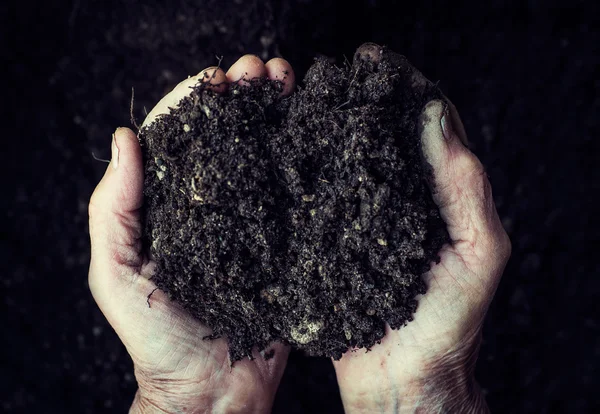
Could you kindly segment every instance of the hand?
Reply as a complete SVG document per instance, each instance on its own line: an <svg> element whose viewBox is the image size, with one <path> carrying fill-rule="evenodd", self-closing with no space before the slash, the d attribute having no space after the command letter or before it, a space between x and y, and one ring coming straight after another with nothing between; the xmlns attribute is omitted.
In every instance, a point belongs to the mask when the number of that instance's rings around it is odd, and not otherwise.
<svg viewBox="0 0 600 414"><path fill-rule="evenodd" d="M228 347L225 339L203 340L211 331L189 315L179 306L173 302L149 280L153 273L154 264L148 257L141 244L142 226L140 211L143 200L143 170L141 150L136 136L130 129L120 128L113 135L111 163L91 198L89 207L92 254L89 273L89 285L96 302L123 342L132 358L139 388L130 412L200 413L209 412L269 412L285 366L289 349L280 344L274 344L275 356L267 362L254 351L255 359L238 361L231 369L228 357ZM291 93L295 77L289 64L284 59L273 59L265 65L258 57L246 55L233 65L226 74L220 69L210 68L182 82L153 109L144 122L144 126L154 121L159 114L166 113L191 91L190 87L201 81L210 82L217 91L225 90L228 82L266 76L284 81L284 94Z"/></svg>
<svg viewBox="0 0 600 414"><path fill-rule="evenodd" d="M443 247L440 253L441 262L424 275L429 291L421 297L413 320L399 330L392 331L388 325L386 336L368 352L361 350L348 352L334 364L346 413L387 412L487 412L487 406L473 379L473 369L477 356L483 321L511 252L510 241L501 224L494 205L489 181L481 163L463 144L466 140L462 124L454 106L448 102L432 101L426 107L422 116L422 147L424 158L433 170L432 195L448 228L452 243ZM426 81L420 74L415 73L421 83Z"/></svg>

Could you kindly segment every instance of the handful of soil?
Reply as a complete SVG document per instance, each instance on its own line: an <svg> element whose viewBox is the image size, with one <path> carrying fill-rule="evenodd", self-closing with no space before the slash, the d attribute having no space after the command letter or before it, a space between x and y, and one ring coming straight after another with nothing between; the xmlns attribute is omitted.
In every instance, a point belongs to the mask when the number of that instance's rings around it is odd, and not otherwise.
<svg viewBox="0 0 600 414"><path fill-rule="evenodd" d="M257 79L249 86L231 84L227 93L216 94L201 84L168 115L164 115L139 134L145 161L145 240L157 265L154 283L215 332L212 337L227 336L232 362L251 355L253 345L263 350L271 341L280 340L312 354L339 359L349 347L373 347L384 335L386 322L396 330L411 320L418 304L414 297L426 291L421 275L428 270L442 245L449 241L446 227L430 195L420 150L419 115L428 101L442 96L434 84L415 82L415 72L405 58L385 49L377 49L373 58L358 57L341 69L319 58L309 70L299 91L286 98L280 98L281 83Z"/></svg>

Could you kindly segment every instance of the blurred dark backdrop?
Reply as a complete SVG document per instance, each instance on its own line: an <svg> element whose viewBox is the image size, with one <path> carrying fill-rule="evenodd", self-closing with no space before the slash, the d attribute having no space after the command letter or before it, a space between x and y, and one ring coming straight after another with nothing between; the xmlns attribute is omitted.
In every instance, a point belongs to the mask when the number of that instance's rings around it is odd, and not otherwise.
<svg viewBox="0 0 600 414"><path fill-rule="evenodd" d="M293 63L300 79L316 55L351 59L355 48L365 41L376 41L404 54L431 79L438 82L459 109L475 151L488 168L501 218L513 241L514 252L488 318L477 373L493 412L505 413L600 412L598 365L600 361L599 320L595 303L600 292L600 266L593 248L598 248L597 211L600 87L600 13L596 1L485 1L400 3L379 1L282 0L64 1L10 0L0 5L3 61L4 128L1 170L3 224L0 228L0 325L3 331L0 348L0 412L81 413L126 412L136 388L129 356L95 305L86 285L88 264L87 201L106 166L90 156L109 158L110 136L115 127L129 124L130 91L135 88L137 119L179 81L222 58L226 67L243 53L257 53L265 58L281 55ZM329 361L293 354L276 400L275 413L338 413L343 412Z"/></svg>

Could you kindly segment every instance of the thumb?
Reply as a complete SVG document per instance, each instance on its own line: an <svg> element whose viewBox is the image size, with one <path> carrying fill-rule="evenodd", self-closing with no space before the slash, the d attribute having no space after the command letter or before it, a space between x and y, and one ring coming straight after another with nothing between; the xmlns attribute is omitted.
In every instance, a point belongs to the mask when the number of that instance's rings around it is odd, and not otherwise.
<svg viewBox="0 0 600 414"><path fill-rule="evenodd" d="M508 239L503 229L494 204L489 180L483 166L476 156L463 145L466 140L463 126L454 107L445 102L434 100L426 105L421 118L421 140L424 159L431 169L432 175L430 183L433 199L440 209L441 215L447 225L448 231L454 245L466 258L490 260L490 255L506 255L499 246L509 245Z"/></svg>
<svg viewBox="0 0 600 414"><path fill-rule="evenodd" d="M135 133L127 128L119 128L113 135L113 140L111 145L112 155L111 161L102 179L92 195L89 206L89 217L91 248L91 259L89 281L94 297L99 291L98 286L107 282L99 279L108 275L112 278L121 279L142 273L144 262L142 251L142 227L140 214L143 198L143 171L141 149ZM119 280L113 280L108 284L119 283Z"/></svg>

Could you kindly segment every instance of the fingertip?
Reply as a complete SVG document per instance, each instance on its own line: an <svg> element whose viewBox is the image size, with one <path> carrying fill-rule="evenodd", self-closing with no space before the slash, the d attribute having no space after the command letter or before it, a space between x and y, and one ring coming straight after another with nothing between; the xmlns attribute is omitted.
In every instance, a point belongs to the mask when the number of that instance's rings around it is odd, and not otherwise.
<svg viewBox="0 0 600 414"><path fill-rule="evenodd" d="M110 193L119 187L119 178L125 173L132 172L132 166L141 168L141 150L137 136L131 129L124 127L118 127L112 135L111 146L111 158L110 163L104 175L92 195L92 200L91 204L105 206L110 205L105 201L114 199ZM95 202L100 199L100 202Z"/></svg>
<svg viewBox="0 0 600 414"><path fill-rule="evenodd" d="M359 46L356 51L353 59L355 62L359 60L369 60L375 63L379 63L381 59L381 56L383 52L383 48L379 45L375 43L371 42L367 42Z"/></svg>
<svg viewBox="0 0 600 414"><path fill-rule="evenodd" d="M286 96L291 94L295 86L295 74L291 65L288 61L282 58L273 58L265 64L266 71L268 79L281 81L283 84L282 96Z"/></svg>
<svg viewBox="0 0 600 414"><path fill-rule="evenodd" d="M428 102L421 113L429 118L424 121L431 121L436 118L441 120L441 115L445 109L446 105L442 100L436 99Z"/></svg>
<svg viewBox="0 0 600 414"><path fill-rule="evenodd" d="M113 201L113 210L121 212L129 212L138 210L141 207L143 199L143 170L141 148L136 134L129 128L121 127L117 128L113 136L113 157L111 163L115 172L115 181L111 184L111 188L114 192L112 199Z"/></svg>
<svg viewBox="0 0 600 414"><path fill-rule="evenodd" d="M125 165L129 164L133 162L141 161L141 149L138 138L135 132L129 128L125 127L118 127L113 135L113 142L118 152L118 163L125 162ZM118 164L116 169L120 166Z"/></svg>
<svg viewBox="0 0 600 414"><path fill-rule="evenodd" d="M221 93L225 91L228 87L227 78L223 70L214 66L203 70L196 75L188 78L176 85L173 90L163 97L155 106L146 117L142 125L142 129L146 127L156 120L158 116L165 114L169 114L171 110L177 108L182 99L189 96L196 85L200 82L208 82L211 90Z"/></svg>
<svg viewBox="0 0 600 414"><path fill-rule="evenodd" d="M446 104L438 99L428 102L421 114L420 125L420 131L422 147L422 152L425 159L435 171L443 165L443 156L446 151L446 144L442 127L442 121L446 108Z"/></svg>
<svg viewBox="0 0 600 414"><path fill-rule="evenodd" d="M114 133L112 139L112 160L100 182L91 197L89 205L89 228L92 251L92 263L90 267L90 286L94 292L93 284L98 284L107 279L95 280L92 276L97 273L98 266L105 268L117 266L124 266L128 268L138 268L143 262L139 247L141 231L141 225L139 211L143 201L143 170L141 148L136 134L130 128L118 128Z"/></svg>
<svg viewBox="0 0 600 414"><path fill-rule="evenodd" d="M444 95L444 100L448 107L449 117L454 132L459 139L468 149L469 143L465 128L458 111L455 105Z"/></svg>
<svg viewBox="0 0 600 414"><path fill-rule="evenodd" d="M134 131L127 127L117 127L115 131L115 137L118 137L119 140L123 140L132 141L132 140L137 141L137 136Z"/></svg>
<svg viewBox="0 0 600 414"><path fill-rule="evenodd" d="M257 55L248 54L243 56L234 63L226 73L227 80L230 82L234 82L241 81L242 84L248 84L248 81L257 78L265 77L267 73L264 63Z"/></svg>
<svg viewBox="0 0 600 414"><path fill-rule="evenodd" d="M421 116L420 128L423 158L429 163L436 173L437 181L448 175L455 177L464 166L478 160L463 143L466 138L463 125L450 102L444 100L433 100L426 104Z"/></svg>
<svg viewBox="0 0 600 414"><path fill-rule="evenodd" d="M221 68L213 66L205 69L198 74L197 78L203 83L207 83L210 88L216 92L220 93L224 92L227 88L228 84L228 80L225 73Z"/></svg>

